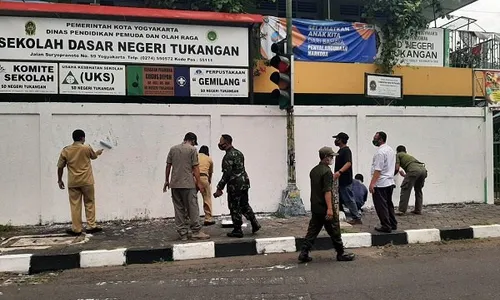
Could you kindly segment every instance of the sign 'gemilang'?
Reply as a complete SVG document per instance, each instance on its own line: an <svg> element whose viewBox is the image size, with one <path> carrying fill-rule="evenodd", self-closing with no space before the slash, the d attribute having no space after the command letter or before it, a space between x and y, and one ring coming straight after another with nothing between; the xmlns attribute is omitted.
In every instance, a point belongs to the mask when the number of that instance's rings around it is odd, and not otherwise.
<svg viewBox="0 0 500 300"><path fill-rule="evenodd" d="M121 63L222 66L229 66L248 67L249 63L248 46L248 29L231 27L170 24L128 22L112 21L16 17L8 17L2 16L0 20L0 58L12 60L60 61L112 62Z"/></svg>

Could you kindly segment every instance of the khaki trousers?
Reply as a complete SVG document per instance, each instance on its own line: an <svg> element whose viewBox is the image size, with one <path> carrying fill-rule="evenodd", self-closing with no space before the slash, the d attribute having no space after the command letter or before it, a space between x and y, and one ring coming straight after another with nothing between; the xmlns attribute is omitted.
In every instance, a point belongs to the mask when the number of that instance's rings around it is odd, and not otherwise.
<svg viewBox="0 0 500 300"><path fill-rule="evenodd" d="M208 222L212 221L212 201L211 184L210 184L207 176L200 176L200 180L202 185L203 185L205 191L203 193L202 192L204 213L205 213L204 218L205 221Z"/></svg>
<svg viewBox="0 0 500 300"><path fill-rule="evenodd" d="M82 197L85 208L85 212L87 223L87 227L91 229L96 228L95 213L95 204L94 189L94 185L86 185L88 186L76 187L68 188L71 214L72 224L72 228L73 232L82 232Z"/></svg>
<svg viewBox="0 0 500 300"><path fill-rule="evenodd" d="M175 216L175 223L178 234L182 237L188 234L190 228L193 234L199 233L202 227L199 223L199 208L198 204L197 191L195 188L191 189L179 188L172 188L171 191L174 208Z"/></svg>
<svg viewBox="0 0 500 300"><path fill-rule="evenodd" d="M415 195L415 212L421 213L423 205L423 189L426 179L428 175L426 168L422 168L407 173L402 183L401 187L399 207L398 208L400 212L405 213L407 211L412 188L414 189Z"/></svg>

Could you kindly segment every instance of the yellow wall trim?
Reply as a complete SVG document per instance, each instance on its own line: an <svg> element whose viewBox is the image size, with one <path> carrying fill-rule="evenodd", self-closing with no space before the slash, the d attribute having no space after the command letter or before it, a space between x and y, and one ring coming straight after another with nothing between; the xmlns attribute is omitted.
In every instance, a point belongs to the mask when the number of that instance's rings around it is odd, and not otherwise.
<svg viewBox="0 0 500 300"><path fill-rule="evenodd" d="M313 62L295 62L295 73L296 93L315 94L364 94L364 72L375 73L375 65L367 64L329 63ZM472 69L435 67L405 67L396 67L395 74L403 76L403 81L404 95L452 96L468 96L472 97L473 87L473 79ZM261 63L261 75L255 77L254 90L257 93L269 93L277 87L269 80L269 76L276 70Z"/></svg>

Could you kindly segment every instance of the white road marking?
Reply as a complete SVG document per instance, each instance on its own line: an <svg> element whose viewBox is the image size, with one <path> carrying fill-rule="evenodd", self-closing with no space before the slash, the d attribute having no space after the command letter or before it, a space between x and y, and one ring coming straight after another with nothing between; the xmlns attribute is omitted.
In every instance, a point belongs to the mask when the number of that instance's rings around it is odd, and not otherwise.
<svg viewBox="0 0 500 300"><path fill-rule="evenodd" d="M244 272L254 270L264 270L271 271L275 269L287 270L295 268L297 268L297 267L296 263L295 265L278 265L267 267L248 268L236 269L232 269L228 271L224 270L220 271L223 272Z"/></svg>
<svg viewBox="0 0 500 300"><path fill-rule="evenodd" d="M76 300L120 300L117 298L79 298Z"/></svg>
<svg viewBox="0 0 500 300"><path fill-rule="evenodd" d="M103 286L107 284L111 285L126 284L133 284L139 282L137 281L108 281L106 282L99 282L95 284L98 286Z"/></svg>

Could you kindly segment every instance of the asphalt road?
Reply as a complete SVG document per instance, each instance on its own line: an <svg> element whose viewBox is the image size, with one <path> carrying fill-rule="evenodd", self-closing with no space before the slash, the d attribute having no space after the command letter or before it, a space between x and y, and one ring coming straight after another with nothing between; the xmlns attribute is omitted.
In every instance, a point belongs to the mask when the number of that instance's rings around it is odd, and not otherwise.
<svg viewBox="0 0 500 300"><path fill-rule="evenodd" d="M121 267L71 270L59 273L51 273L34 276L21 276L14 274L0 274L0 300L34 299L69 300L106 300L145 299L191 300L204 299L230 300L251 299L269 300L300 299L304 300L347 299L351 300L388 299L427 299L431 300L450 299L500 299L500 240L480 241L473 241L393 247L381 249L373 248L356 250L357 260L353 262L335 262L330 251L313 252L314 262L300 265L296 263L297 254L287 254L204 260Z"/></svg>

